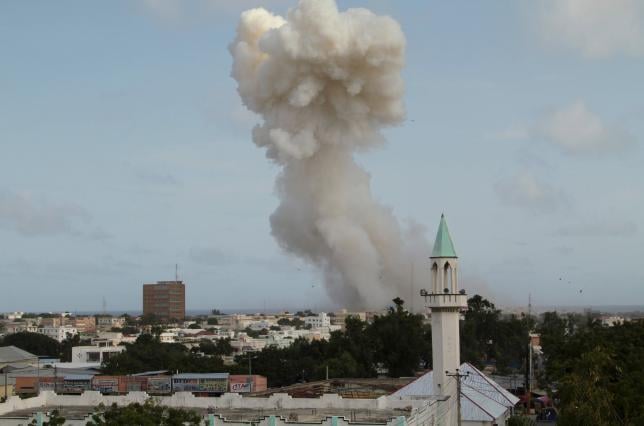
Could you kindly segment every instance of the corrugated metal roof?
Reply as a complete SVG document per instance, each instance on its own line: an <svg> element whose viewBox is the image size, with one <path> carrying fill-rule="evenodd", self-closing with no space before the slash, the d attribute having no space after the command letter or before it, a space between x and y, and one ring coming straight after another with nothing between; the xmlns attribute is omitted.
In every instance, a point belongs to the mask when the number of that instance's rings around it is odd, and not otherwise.
<svg viewBox="0 0 644 426"><path fill-rule="evenodd" d="M0 348L0 363L14 363L20 361L27 361L36 360L38 357L35 355L14 346L5 346Z"/></svg>
<svg viewBox="0 0 644 426"><path fill-rule="evenodd" d="M481 372L469 363L463 363L460 368L460 373L470 373L462 381L461 412L461 416L464 421L494 421L503 415L520 400L487 377ZM392 395L402 397L421 396L432 397L433 393L433 372L429 372L397 391Z"/></svg>
<svg viewBox="0 0 644 426"><path fill-rule="evenodd" d="M230 373L183 373L179 374L172 375L173 379L228 379Z"/></svg>
<svg viewBox="0 0 644 426"><path fill-rule="evenodd" d="M81 374L76 374L72 375L68 375L64 376L64 380L67 381L88 381L93 379L94 375L82 374Z"/></svg>
<svg viewBox="0 0 644 426"><path fill-rule="evenodd" d="M161 375L169 372L167 371L169 370L158 370L154 371L148 371L139 373L131 374L130 376L138 377L141 376L154 376Z"/></svg>

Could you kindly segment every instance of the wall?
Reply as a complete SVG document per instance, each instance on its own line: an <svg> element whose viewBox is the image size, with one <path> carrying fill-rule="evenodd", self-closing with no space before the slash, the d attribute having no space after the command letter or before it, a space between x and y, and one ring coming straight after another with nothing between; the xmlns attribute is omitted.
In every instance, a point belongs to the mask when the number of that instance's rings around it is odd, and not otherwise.
<svg viewBox="0 0 644 426"><path fill-rule="evenodd" d="M417 410L435 410L437 406L436 401L403 399L385 396L375 399L344 399L335 394L326 394L319 398L293 398L287 394L275 394L267 398L245 398L238 394L225 394L220 397L195 397L192 393L180 392L168 397L154 397L159 403L170 407L223 408L272 409L278 408L289 409L315 409L334 408L351 410L366 409L374 410L411 407ZM121 406L137 402L142 404L150 397L144 392L131 392L125 395L105 396L95 391L87 391L80 395L58 395L50 391L43 391L36 397L23 400L16 396L10 397L7 402L0 404L0 415L9 413L18 410L35 408L47 406L83 406L92 407L97 406L101 403L108 405L115 403Z"/></svg>
<svg viewBox="0 0 644 426"><path fill-rule="evenodd" d="M309 423L287 422L284 418L276 416L268 416L257 422L252 422L253 426L293 426L302 425L311 426ZM343 417L332 416L319 423L314 424L324 426L346 426L352 423ZM35 415L26 420L23 418L2 418L2 426L23 426L30 423L32 420L37 419ZM247 422L226 421L220 417L215 415L210 420L210 424L216 426L220 426L224 424L227 426L249 426L251 423ZM416 422L409 422L404 417L391 419L385 426L417 426ZM78 420L67 420L64 426L84 426L88 419ZM372 426L368 423L360 423L361 426ZM44 421L48 420L47 416L42 416ZM203 420L210 419L207 415ZM432 426L430 422L427 426ZM382 423L377 426L383 426Z"/></svg>

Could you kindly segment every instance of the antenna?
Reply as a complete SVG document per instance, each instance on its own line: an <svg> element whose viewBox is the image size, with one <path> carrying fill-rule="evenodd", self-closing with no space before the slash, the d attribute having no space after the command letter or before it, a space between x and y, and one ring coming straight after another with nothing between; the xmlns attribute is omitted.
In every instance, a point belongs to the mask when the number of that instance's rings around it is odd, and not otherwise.
<svg viewBox="0 0 644 426"><path fill-rule="evenodd" d="M178 264L175 264L175 282L177 283L179 282L178 275Z"/></svg>

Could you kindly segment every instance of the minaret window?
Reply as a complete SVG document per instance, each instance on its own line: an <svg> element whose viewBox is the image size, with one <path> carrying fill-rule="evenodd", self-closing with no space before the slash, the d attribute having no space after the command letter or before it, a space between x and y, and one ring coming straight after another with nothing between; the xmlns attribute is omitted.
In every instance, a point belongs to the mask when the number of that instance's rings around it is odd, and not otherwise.
<svg viewBox="0 0 644 426"><path fill-rule="evenodd" d="M431 269L432 273L432 281L433 293L439 293L440 291L438 280L438 266L436 262L434 262Z"/></svg>

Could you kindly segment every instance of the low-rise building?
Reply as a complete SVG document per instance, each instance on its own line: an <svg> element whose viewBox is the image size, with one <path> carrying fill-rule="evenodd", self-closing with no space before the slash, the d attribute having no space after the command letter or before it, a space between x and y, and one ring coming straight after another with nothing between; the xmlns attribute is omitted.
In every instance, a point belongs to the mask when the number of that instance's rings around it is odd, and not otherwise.
<svg viewBox="0 0 644 426"><path fill-rule="evenodd" d="M111 357L124 351L126 347L122 346L76 346L72 348L72 355L71 362L92 363L102 363L106 361Z"/></svg>

